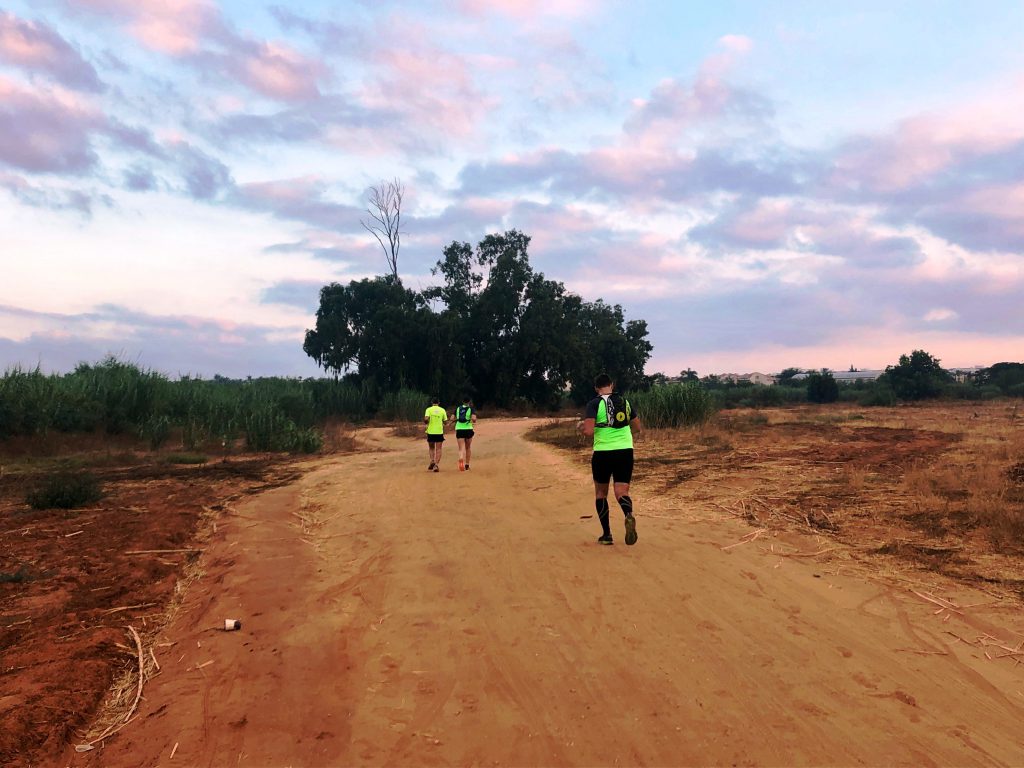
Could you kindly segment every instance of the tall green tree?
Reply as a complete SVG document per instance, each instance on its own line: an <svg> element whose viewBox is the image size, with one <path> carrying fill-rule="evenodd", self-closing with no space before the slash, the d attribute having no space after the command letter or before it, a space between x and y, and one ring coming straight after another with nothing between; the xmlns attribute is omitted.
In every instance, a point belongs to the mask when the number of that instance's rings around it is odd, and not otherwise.
<svg viewBox="0 0 1024 768"><path fill-rule="evenodd" d="M592 379L603 370L611 374L623 390L647 384L643 371L651 351L644 320L625 321L621 306L587 302L531 268L528 251L530 237L516 230L486 236L475 248L457 240L445 248L432 273L441 277L441 284L418 293L405 288L395 274L322 288L315 329L307 331L304 349L325 370L352 375L365 391L382 395L406 387L437 393L445 403L467 394L482 402L507 407L525 401L538 406L557 406L568 387L579 401L592 396Z"/></svg>
<svg viewBox="0 0 1024 768"><path fill-rule="evenodd" d="M898 364L888 366L879 381L890 386L897 397L902 400L913 401L938 397L952 380L951 375L941 367L940 360L923 350L915 350L909 355L901 355Z"/></svg>

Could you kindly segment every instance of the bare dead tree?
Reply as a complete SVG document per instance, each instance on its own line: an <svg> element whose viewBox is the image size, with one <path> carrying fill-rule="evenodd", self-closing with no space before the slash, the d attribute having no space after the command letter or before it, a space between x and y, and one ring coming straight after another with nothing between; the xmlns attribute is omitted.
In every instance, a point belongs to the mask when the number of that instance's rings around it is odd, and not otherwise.
<svg viewBox="0 0 1024 768"><path fill-rule="evenodd" d="M398 274L397 267L401 237L401 207L405 188L397 177L390 181L383 181L378 185L370 188L368 210L371 221L360 220L363 227L375 237L384 251L386 260L391 273L397 280Z"/></svg>

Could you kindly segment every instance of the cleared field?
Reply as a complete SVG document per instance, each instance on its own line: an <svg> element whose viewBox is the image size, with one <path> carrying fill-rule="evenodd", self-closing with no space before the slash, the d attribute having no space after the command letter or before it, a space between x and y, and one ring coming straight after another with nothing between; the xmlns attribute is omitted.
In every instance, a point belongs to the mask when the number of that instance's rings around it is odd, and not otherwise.
<svg viewBox="0 0 1024 768"><path fill-rule="evenodd" d="M699 429L651 433L638 443L637 503L640 541L636 547L598 548L585 449L565 422L483 421L471 473L458 473L450 449L440 474L427 473L422 442L374 429L356 434L363 451L253 469L252 475L226 479L206 468L110 468L110 509L29 519L18 494L5 483L2 541L33 537L33 579L0 583L4 653L24 659L0 677L0 732L46 734L48 741L5 741L4 763L113 766L162 765L170 756L186 765L856 764L1011 765L1021 762L1016 726L1024 712L1024 638L1020 586L1021 429L1011 404L879 410L795 409L730 414ZM58 745L88 742L125 716L137 690L137 650L125 625L142 635L144 696L126 727L83 755ZM202 553L152 554L141 562L125 551L194 548ZM567 448L556 452L522 438L538 424L540 437ZM92 718L111 678L120 693ZM244 621L239 632L214 631L229 616Z"/></svg>

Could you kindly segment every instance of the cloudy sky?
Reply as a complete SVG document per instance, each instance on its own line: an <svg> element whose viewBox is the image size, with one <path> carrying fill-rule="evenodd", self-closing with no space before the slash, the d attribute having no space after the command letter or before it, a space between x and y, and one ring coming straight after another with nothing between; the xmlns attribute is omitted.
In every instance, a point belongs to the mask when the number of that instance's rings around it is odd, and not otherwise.
<svg viewBox="0 0 1024 768"><path fill-rule="evenodd" d="M822 2L550 0L321 1L266 3L255 0L15 0L0 6L0 368L20 364L61 371L111 352L171 374L316 375L300 344L314 317L320 285L384 272L383 252L361 227L368 186L396 176L406 184L405 232L398 270L407 286L431 286L430 270L445 244L515 227L530 235L533 266L586 298L622 304L628 317L647 319L655 349L648 371L776 371L784 367L883 367L914 348L924 348L952 367L1024 359L1024 8L1020 1Z"/></svg>

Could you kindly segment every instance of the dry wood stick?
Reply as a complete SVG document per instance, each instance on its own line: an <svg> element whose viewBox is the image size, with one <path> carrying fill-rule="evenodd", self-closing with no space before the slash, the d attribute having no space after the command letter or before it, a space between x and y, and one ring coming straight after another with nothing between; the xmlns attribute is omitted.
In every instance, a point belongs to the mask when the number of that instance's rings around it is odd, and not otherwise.
<svg viewBox="0 0 1024 768"><path fill-rule="evenodd" d="M133 714L141 697L144 680L144 661L142 643L140 638L137 632L133 626L129 625L128 628L135 641L138 652L138 673L139 677L136 696L134 701L125 719L126 722Z"/></svg>
<svg viewBox="0 0 1024 768"><path fill-rule="evenodd" d="M127 555L150 554L184 553L189 552L201 552L204 550L200 548L184 548L180 549L165 549L143 550L136 550L123 552Z"/></svg>

